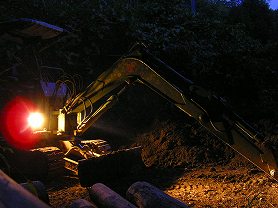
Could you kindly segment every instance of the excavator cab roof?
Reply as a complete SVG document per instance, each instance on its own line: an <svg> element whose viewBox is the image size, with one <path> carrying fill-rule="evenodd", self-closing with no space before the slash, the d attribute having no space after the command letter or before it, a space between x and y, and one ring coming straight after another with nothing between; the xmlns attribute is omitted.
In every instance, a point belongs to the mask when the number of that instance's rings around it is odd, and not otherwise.
<svg viewBox="0 0 278 208"><path fill-rule="evenodd" d="M21 18L13 20L0 23L0 39L10 40L19 44L24 44L30 42L30 41L39 42L46 40L51 40L57 38L58 36L60 37L66 34L68 34L68 31L60 27L46 23L47 22L39 21L34 19L24 18Z"/></svg>

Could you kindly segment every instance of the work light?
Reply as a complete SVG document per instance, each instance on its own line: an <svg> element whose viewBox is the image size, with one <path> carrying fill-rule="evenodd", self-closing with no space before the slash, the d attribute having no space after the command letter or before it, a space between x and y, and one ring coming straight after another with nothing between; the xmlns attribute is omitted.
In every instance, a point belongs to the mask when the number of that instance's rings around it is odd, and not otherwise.
<svg viewBox="0 0 278 208"><path fill-rule="evenodd" d="M32 112L34 113L30 113L28 118L28 122L29 128L30 126L33 130L37 129L41 129L44 122L44 118L42 114L38 112Z"/></svg>

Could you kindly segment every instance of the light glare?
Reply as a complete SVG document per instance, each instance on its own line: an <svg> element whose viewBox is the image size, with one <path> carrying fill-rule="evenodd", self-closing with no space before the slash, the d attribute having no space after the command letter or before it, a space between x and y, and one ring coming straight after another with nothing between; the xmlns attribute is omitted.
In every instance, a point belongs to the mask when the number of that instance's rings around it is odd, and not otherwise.
<svg viewBox="0 0 278 208"><path fill-rule="evenodd" d="M35 112L37 113L31 113L28 118L28 122L29 126L33 129L38 129L42 127L44 120L44 119L41 113Z"/></svg>

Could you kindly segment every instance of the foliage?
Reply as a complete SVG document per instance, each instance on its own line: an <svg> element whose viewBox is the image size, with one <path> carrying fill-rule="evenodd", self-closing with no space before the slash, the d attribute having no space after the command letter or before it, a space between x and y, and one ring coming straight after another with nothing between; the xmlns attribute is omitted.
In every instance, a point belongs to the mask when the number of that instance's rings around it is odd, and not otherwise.
<svg viewBox="0 0 278 208"><path fill-rule="evenodd" d="M243 1L242 5L238 7L232 8L229 20L233 23L241 23L245 24L247 30L250 36L263 42L267 42L269 39L271 34L272 26L272 19L271 12L268 5L265 1L259 0L246 0L244 1Z"/></svg>
<svg viewBox="0 0 278 208"><path fill-rule="evenodd" d="M12 18L27 17L38 19L61 26L69 30L72 34L41 54L47 64L60 67L72 74L78 72L87 82L91 81L129 49L132 44L137 41L142 41L149 46L153 53L199 84L211 89L227 99L240 112L256 119L266 116L277 117L278 111L273 109L278 100L277 78L277 36L278 20L277 11L270 10L266 0L235 0L231 1L217 0L197 0L197 14L192 16L189 0L176 0L172 1L160 0L140 0L135 1L119 0L86 0L80 1L66 0L34 0L30 1L20 0L9 0L1 3L0 8L0 21L8 20ZM15 61L6 55L1 60L5 64ZM2 48L0 52L7 53L6 49ZM258 112L263 112L259 116Z"/></svg>

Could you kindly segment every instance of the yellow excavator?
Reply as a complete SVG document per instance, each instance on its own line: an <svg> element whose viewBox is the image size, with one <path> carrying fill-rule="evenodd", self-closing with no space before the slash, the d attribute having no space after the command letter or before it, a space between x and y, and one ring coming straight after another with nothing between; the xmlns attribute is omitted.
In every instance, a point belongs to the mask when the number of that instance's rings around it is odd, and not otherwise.
<svg viewBox="0 0 278 208"><path fill-rule="evenodd" d="M50 129L41 129L36 131L36 133L42 133L55 134L60 138L58 148L63 151L63 156L66 163L65 167L79 174L81 184L85 185L92 184L90 177L97 171L92 166L96 168L102 168L108 164L110 170L125 165L125 162L118 162L127 157L131 158L131 152L138 151L139 147L132 149L111 152L111 148L107 142L103 140L85 140L77 139L101 117L107 110L111 108L117 103L119 96L122 96L126 90L137 84L145 85L172 103L184 113L198 121L202 126L271 177L278 181L278 156L273 147L264 145L259 133L228 107L226 105L222 98L199 86L176 71L150 53L147 47L142 44L136 44L131 50L112 65L109 69L105 71L83 91L75 96L68 99L63 107L56 111L51 113L52 117L47 121L51 123ZM51 34L62 30L41 22L28 19L20 19L18 24L35 27L34 32L42 31L36 38L44 36L46 30ZM95 158L107 158L105 159L100 159L96 162ZM131 164L126 163L126 169ZM20 35L18 29L16 36ZM9 35L14 36L10 31ZM106 160L111 162L106 164Z"/></svg>

